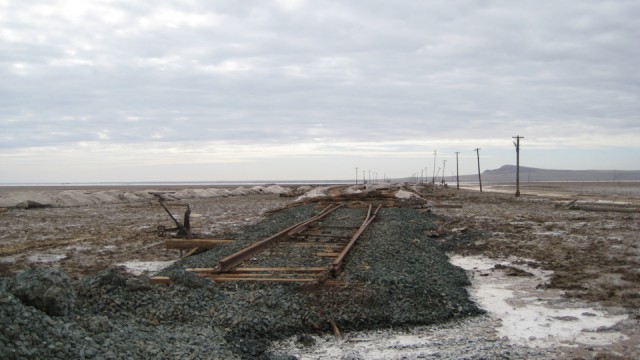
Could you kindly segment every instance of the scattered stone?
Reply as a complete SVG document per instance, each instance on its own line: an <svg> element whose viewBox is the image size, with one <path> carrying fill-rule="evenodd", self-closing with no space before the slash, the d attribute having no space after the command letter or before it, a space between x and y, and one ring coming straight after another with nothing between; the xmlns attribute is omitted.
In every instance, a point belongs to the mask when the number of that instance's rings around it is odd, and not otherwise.
<svg viewBox="0 0 640 360"><path fill-rule="evenodd" d="M316 341L315 340L312 336L305 334L301 334L303 335L298 335L296 341L306 347L307 347L315 345Z"/></svg>
<svg viewBox="0 0 640 360"><path fill-rule="evenodd" d="M44 204L31 200L27 200L17 203L15 206L16 208L25 209L47 208L53 206L50 204Z"/></svg>
<svg viewBox="0 0 640 360"><path fill-rule="evenodd" d="M506 275L508 276L523 277L528 277L535 276L531 273L516 267L510 265L496 264L493 269L500 270L504 270Z"/></svg>

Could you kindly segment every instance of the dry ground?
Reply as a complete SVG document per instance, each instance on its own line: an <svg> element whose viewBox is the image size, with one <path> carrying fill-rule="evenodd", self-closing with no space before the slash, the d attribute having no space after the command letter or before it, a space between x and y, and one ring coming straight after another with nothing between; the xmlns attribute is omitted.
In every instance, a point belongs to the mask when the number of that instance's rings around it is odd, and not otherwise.
<svg viewBox="0 0 640 360"><path fill-rule="evenodd" d="M634 309L640 308L640 212L594 211L570 210L565 205L577 199L575 204L587 207L607 207L625 209L640 208L640 183L624 183L617 186L609 184L552 183L547 185L525 186L521 188L522 196L516 199L513 189L499 188L502 192L474 192L450 190L439 195L445 199L462 203L463 207L437 210L448 218L443 223L447 229L464 228L484 231L487 236L458 250L462 254L480 254L496 258L513 256L535 260L544 268L555 271L551 286L567 290L568 295L608 305L622 306Z"/></svg>
<svg viewBox="0 0 640 360"><path fill-rule="evenodd" d="M179 250L165 250L164 239L157 236L156 227L161 224L169 228L176 226L156 201L146 203L109 204L75 207L60 207L23 210L15 208L0 214L0 268L5 275L29 267L55 264L72 276L79 277L128 261L152 261L175 260L180 256ZM280 207L291 200L274 195L251 195L238 197L223 197L212 199L195 199L179 203L189 203L192 211L191 220L193 231L204 236L222 238L245 225L257 222L261 219L265 211ZM168 202L170 210L180 219L185 208L181 206L173 206Z"/></svg>
<svg viewBox="0 0 640 360"><path fill-rule="evenodd" d="M612 311L629 314L629 320L615 329L628 336L628 340L605 347L606 358L627 359L630 353L639 353L640 344L640 212L592 211L572 210L564 206L573 201L585 207L640 208L640 183L609 184L595 183L551 183L521 187L522 196L516 199L514 187L504 186L489 188L484 193L449 190L436 195L438 202L461 203L463 208L442 208L434 211L447 217L442 222L444 228L450 231L479 231L483 233L479 241L463 244L455 253L467 255L481 255L496 259L514 257L531 260L531 265L554 271L554 275L547 286L564 290L567 297L575 299L590 306L603 306ZM593 349L587 345L566 349L563 357L591 358Z"/></svg>
<svg viewBox="0 0 640 360"><path fill-rule="evenodd" d="M436 207L433 212L442 215L442 233L471 232L484 234L477 240L463 245L455 251L461 254L479 254L494 258L518 257L528 259L547 270L553 270L555 274L549 286L565 290L567 295L591 303L624 310L633 319L640 320L640 213L608 211L598 212L567 209L566 205L575 199L582 205L640 207L640 183L599 184L572 183L549 183L522 186L522 196L516 199L513 187L505 186L485 187L485 191L443 189L426 196L435 204L458 204L462 207ZM115 204L35 209L9 209L0 213L0 271L5 275L33 266L59 266L72 276L78 277L127 261L175 260L179 254L177 250L165 250L163 239L156 236L156 225L172 226L170 219L156 202L143 203ZM293 200L275 195L252 195L245 196L190 200L193 230L208 237L223 237L245 225L259 221L266 211L284 206ZM628 354L628 347L640 347L638 329L622 329L631 339L625 343L615 345L614 353ZM178 206L175 213L179 215L185 210ZM575 355L580 356L583 349L575 349Z"/></svg>
<svg viewBox="0 0 640 360"><path fill-rule="evenodd" d="M600 204L604 202L623 202L632 207L640 208L640 183L603 184L593 183L550 183L521 186L522 197L513 197L514 190L508 186L485 187L483 193L468 190L442 189L427 198L435 203L461 204L462 208L435 208L435 212L446 217L442 222L443 231L479 230L487 236L456 251L463 254L481 254L491 257L515 256L536 260L542 267L557 272L551 285L567 290L569 295L607 304L640 309L640 213L600 212L570 210L562 206L574 200L579 204ZM134 260L147 261L176 259L178 250L165 250L163 239L156 235L156 225L174 226L157 202L141 203L109 204L75 207L60 207L36 209L9 209L0 214L0 263L5 274L52 260L70 274L76 276L92 273L118 263ZM245 225L259 221L266 211L279 208L291 202L292 198L283 198L276 195L250 195L245 196L190 200L193 231L208 237L223 237ZM170 209L179 217L185 209L178 206Z"/></svg>

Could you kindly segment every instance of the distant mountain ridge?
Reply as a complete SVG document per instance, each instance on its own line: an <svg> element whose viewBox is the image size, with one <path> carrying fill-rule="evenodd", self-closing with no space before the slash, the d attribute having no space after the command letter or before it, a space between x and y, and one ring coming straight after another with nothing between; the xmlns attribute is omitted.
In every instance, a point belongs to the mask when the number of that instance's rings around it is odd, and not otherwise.
<svg viewBox="0 0 640 360"><path fill-rule="evenodd" d="M636 181L640 181L640 170L563 170L545 169L520 166L520 182L535 181ZM491 170L485 170L482 174L482 182L506 182L515 181L516 177L516 165L505 165L497 169ZM460 175L460 181L469 182L477 182L479 177L477 175Z"/></svg>

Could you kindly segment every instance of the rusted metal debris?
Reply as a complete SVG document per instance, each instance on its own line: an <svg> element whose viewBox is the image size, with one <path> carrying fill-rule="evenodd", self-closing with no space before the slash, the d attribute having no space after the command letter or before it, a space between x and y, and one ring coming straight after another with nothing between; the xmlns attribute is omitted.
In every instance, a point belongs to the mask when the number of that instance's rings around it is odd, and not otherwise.
<svg viewBox="0 0 640 360"><path fill-rule="evenodd" d="M157 234L161 237L166 236L167 232L171 232L176 231L176 237L191 238L192 236L190 221L191 210L189 204L177 203L170 204L173 206L186 206L186 210L183 219L183 223L180 223L174 216L165 204L161 194L157 193L151 193L158 199L159 203L169 216L176 226L175 228L167 228L166 226L160 225L157 226Z"/></svg>
<svg viewBox="0 0 640 360"><path fill-rule="evenodd" d="M325 285L341 285L340 281L334 280L344 268L344 261L349 252L370 223L373 222L382 205L377 206L373 211L373 206L369 205L367 215L359 227L332 226L328 225L318 226L319 221L338 209L344 207L345 203L334 203L324 208L320 213L253 244L219 261L219 265L215 268L191 268L185 269L199 276L208 278L216 282L242 281L269 282L321 283ZM311 249L318 248L319 252L315 252L315 256L336 258L326 266L311 266L307 267L293 266L262 267L250 266L241 266L245 261L275 245L282 246L304 247ZM153 280L157 283L166 283L167 279L160 278ZM338 230L341 234L334 232Z"/></svg>
<svg viewBox="0 0 640 360"><path fill-rule="evenodd" d="M331 205L322 210L320 214L292 226L272 236L258 242L242 250L219 261L220 272L226 272L237 266L250 257L259 252L278 240L286 236L291 236L298 233L307 226L318 221L328 215L332 212L343 206L342 204L340 205Z"/></svg>
<svg viewBox="0 0 640 360"><path fill-rule="evenodd" d="M331 277L337 277L340 273L342 271L344 259L360 236L372 221L376 218L377 214L380 209L382 205L379 205L373 213L371 213L372 206L370 204L366 219L361 226L352 237L347 245L336 259L332 262L331 269Z"/></svg>

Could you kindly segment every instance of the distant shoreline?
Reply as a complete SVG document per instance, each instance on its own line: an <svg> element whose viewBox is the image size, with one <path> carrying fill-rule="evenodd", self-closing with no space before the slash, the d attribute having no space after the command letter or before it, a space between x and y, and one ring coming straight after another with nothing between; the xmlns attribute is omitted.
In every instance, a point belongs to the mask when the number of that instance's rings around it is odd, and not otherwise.
<svg viewBox="0 0 640 360"><path fill-rule="evenodd" d="M107 182L85 183L0 183L0 192L50 190L102 190L111 189L115 190L140 189L173 190L182 189L221 188L248 187L270 185L295 186L316 186L349 185L355 184L355 180L331 180L325 181L317 180L309 181L235 181L203 182ZM524 188L529 187L568 185L574 184L579 185L586 185L617 186L621 185L640 186L640 180L598 181L587 180L583 181L567 180L550 181L543 180L539 181L521 181L520 186ZM486 186L515 187L515 181L492 181L483 179L482 183ZM461 181L460 185L465 188L478 186L478 181ZM445 182L450 187L456 187L455 180ZM399 179L392 182L408 182L407 179Z"/></svg>
<svg viewBox="0 0 640 360"><path fill-rule="evenodd" d="M83 182L75 183L71 182L59 183L0 183L0 188L26 188L24 189L35 188L68 189L78 188L80 189L101 188L125 188L138 187L183 188L219 187L257 186L264 185L289 185L293 186L310 185L336 185L353 184L356 180L334 180L288 181L283 181L208 181L160 182Z"/></svg>

